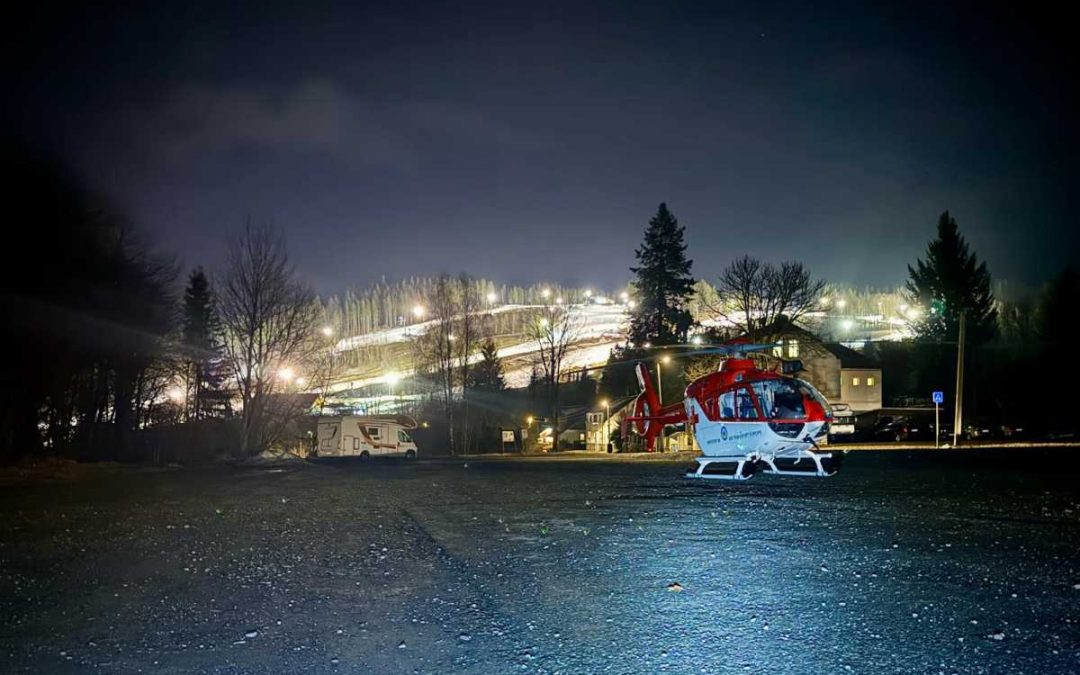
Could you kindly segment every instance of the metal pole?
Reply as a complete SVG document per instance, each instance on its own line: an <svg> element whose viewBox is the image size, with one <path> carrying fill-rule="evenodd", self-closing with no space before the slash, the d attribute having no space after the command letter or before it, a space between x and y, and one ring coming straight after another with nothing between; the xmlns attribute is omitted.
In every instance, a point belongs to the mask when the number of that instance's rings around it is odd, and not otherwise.
<svg viewBox="0 0 1080 675"><path fill-rule="evenodd" d="M954 414L953 441L953 448L957 446L959 436L962 428L963 414L963 390L965 338L966 311L961 311L960 315L957 356L956 387Z"/></svg>
<svg viewBox="0 0 1080 675"><path fill-rule="evenodd" d="M662 386L661 363L658 359L656 366L657 370L657 393L659 405L663 407Z"/></svg>
<svg viewBox="0 0 1080 675"><path fill-rule="evenodd" d="M935 449L938 449L940 446L940 426L939 405L935 400Z"/></svg>
<svg viewBox="0 0 1080 675"><path fill-rule="evenodd" d="M605 414L604 437L604 451L607 452L610 448L610 432L609 428L610 424L610 404L605 401Z"/></svg>
<svg viewBox="0 0 1080 675"><path fill-rule="evenodd" d="M659 404L661 408L663 407L662 390L661 360L658 360L656 365L657 369L657 395ZM663 452L667 449L666 435L661 427L660 437L661 435L660 451ZM659 414L658 410L655 414Z"/></svg>

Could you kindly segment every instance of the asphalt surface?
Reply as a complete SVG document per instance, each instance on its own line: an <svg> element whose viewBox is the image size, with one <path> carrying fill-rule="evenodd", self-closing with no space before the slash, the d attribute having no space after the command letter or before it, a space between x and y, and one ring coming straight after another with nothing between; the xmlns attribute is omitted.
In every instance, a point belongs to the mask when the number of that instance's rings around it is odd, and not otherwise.
<svg viewBox="0 0 1080 675"><path fill-rule="evenodd" d="M743 484L686 481L684 464L599 462L333 463L283 468L149 471L120 469L88 470L56 480L0 477L0 672L420 673L1080 673L1080 450L1024 452L854 453L838 476L829 479L759 476Z"/></svg>

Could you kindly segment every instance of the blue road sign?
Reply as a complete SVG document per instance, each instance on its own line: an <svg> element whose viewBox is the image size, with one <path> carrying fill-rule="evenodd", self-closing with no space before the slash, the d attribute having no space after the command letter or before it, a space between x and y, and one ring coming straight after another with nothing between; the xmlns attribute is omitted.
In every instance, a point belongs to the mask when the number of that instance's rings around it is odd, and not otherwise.
<svg viewBox="0 0 1080 675"><path fill-rule="evenodd" d="M932 396L933 401L936 405L941 404L944 402L944 393L941 391L933 391Z"/></svg>

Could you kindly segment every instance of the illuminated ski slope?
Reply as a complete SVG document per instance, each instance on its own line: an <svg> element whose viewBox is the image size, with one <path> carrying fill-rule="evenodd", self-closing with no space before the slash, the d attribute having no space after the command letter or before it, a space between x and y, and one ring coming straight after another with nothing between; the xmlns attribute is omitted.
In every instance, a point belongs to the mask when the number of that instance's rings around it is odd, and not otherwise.
<svg viewBox="0 0 1080 675"><path fill-rule="evenodd" d="M624 341L629 318L625 307L621 305L575 305L570 308L573 342L564 360L564 368L569 369L597 366L606 362L612 347ZM517 388L527 386L532 370L532 365L538 355L539 347L535 340L525 340L499 348L498 354L503 363L505 381L508 387ZM367 346L384 345L410 341L424 334L438 323L434 319L424 322L343 338L336 344L337 351L346 351ZM385 374L372 377L350 378L347 372L341 380L330 387L330 394L385 383ZM495 313L533 309L544 309L543 305L504 305L488 311ZM413 368L397 369L397 375L407 377L413 374ZM480 354L473 354L469 360L474 363L480 360Z"/></svg>

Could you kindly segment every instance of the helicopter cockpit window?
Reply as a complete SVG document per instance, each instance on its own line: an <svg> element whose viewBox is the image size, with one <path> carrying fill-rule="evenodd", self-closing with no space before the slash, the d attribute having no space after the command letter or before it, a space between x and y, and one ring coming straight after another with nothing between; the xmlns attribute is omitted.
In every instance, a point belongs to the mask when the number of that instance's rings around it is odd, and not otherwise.
<svg viewBox="0 0 1080 675"><path fill-rule="evenodd" d="M719 411L721 419L735 419L735 395L733 391L726 391L719 394L718 398L719 406Z"/></svg>
<svg viewBox="0 0 1080 675"><path fill-rule="evenodd" d="M736 392L738 418L743 420L750 419L758 419L757 411L749 389L745 387L741 387Z"/></svg>
<svg viewBox="0 0 1080 675"><path fill-rule="evenodd" d="M827 400L818 390L808 383L803 381L799 381L799 389L803 392L807 394L819 404L820 404L825 412L831 415L831 407Z"/></svg>
<svg viewBox="0 0 1080 675"><path fill-rule="evenodd" d="M802 393L795 384L787 380L768 380L754 384L755 392L761 404L764 413L768 419L803 419L806 415Z"/></svg>

